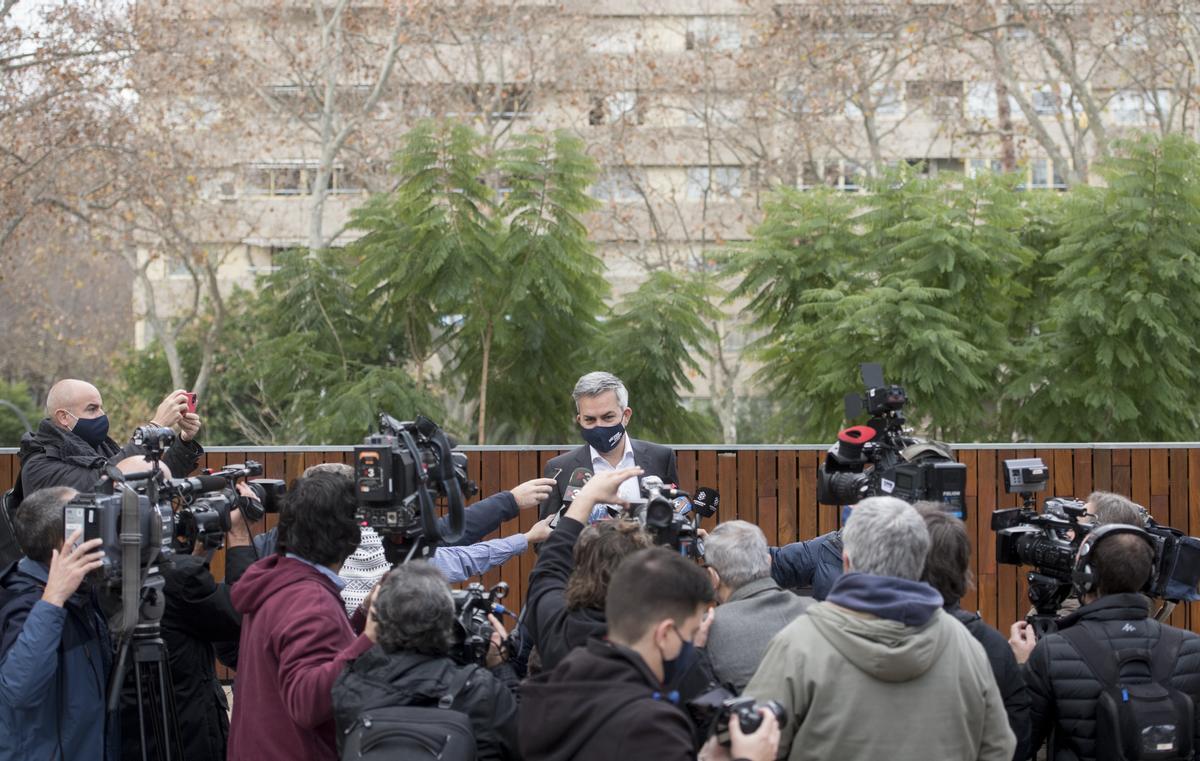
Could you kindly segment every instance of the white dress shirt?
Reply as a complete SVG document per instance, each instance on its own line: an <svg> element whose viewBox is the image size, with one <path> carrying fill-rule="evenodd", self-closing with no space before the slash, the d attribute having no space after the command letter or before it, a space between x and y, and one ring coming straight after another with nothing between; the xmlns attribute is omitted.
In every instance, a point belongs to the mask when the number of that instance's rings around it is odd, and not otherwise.
<svg viewBox="0 0 1200 761"><path fill-rule="evenodd" d="M594 447L589 446L594 473L617 470L635 466L634 454L630 436L627 431L623 437L624 451L617 467L612 466ZM636 476L625 480L619 487L618 494L621 499L628 501L640 499L641 495L639 480Z"/></svg>

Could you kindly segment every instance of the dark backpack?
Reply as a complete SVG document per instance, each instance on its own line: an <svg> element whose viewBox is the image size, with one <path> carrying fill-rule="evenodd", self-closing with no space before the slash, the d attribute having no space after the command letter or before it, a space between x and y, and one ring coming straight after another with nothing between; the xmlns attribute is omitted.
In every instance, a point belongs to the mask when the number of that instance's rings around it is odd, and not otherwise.
<svg viewBox="0 0 1200 761"><path fill-rule="evenodd" d="M368 708L361 711L357 720L347 731L341 755L343 761L378 761L436 759L443 761L476 761L476 743L470 719L465 713L452 710L452 705L459 694L467 685L476 668L463 668L451 681L445 694L432 706L390 705Z"/></svg>
<svg viewBox="0 0 1200 761"><path fill-rule="evenodd" d="M16 539L13 527L12 520L20 503L23 499L23 491L19 472L14 486L0 495L0 568L20 558L23 554Z"/></svg>
<svg viewBox="0 0 1200 761"><path fill-rule="evenodd" d="M1161 626L1159 640L1153 650L1137 649L1112 650L1080 624L1060 632L1082 657L1103 686L1096 705L1096 761L1163 761L1192 758L1195 708L1190 696L1171 686L1170 682L1179 651L1184 640L1184 632L1169 626ZM1139 660L1149 667L1152 681L1142 684L1127 684L1121 676L1125 665Z"/></svg>

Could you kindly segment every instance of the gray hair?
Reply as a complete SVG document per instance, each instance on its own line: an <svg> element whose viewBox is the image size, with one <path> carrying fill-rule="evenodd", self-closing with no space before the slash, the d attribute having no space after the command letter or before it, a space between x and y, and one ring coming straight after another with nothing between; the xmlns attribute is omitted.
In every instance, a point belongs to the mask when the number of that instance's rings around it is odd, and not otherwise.
<svg viewBox="0 0 1200 761"><path fill-rule="evenodd" d="M912 506L902 500L892 497L872 497L863 500L853 507L843 533L844 550L853 571L912 580L920 580L930 545L930 537L923 518Z"/></svg>
<svg viewBox="0 0 1200 761"><path fill-rule="evenodd" d="M1117 523L1142 527L1146 524L1144 508L1121 495L1112 492L1102 491L1093 491L1085 501L1094 505L1095 522L1097 526Z"/></svg>
<svg viewBox="0 0 1200 761"><path fill-rule="evenodd" d="M65 541L63 508L79 493L74 489L64 486L42 488L24 499L13 517L13 528L16 539L24 555L34 561L45 564L51 563L53 550L60 548Z"/></svg>
<svg viewBox="0 0 1200 761"><path fill-rule="evenodd" d="M395 566L381 581L370 613L378 623L378 643L385 652L409 651L430 655L444 655L450 650L454 620L454 604L448 583L439 571L426 561L414 561Z"/></svg>
<svg viewBox="0 0 1200 761"><path fill-rule="evenodd" d="M354 469L351 465L344 463L330 462L325 463L320 463L310 466L303 471L301 477L307 477L317 473L328 473L345 477L349 479L354 479Z"/></svg>
<svg viewBox="0 0 1200 761"><path fill-rule="evenodd" d="M578 412L578 402L583 397L593 397L612 390L616 396L618 404L622 409L628 407L629 396L626 387L618 377L610 373L597 371L585 374L576 383L572 394Z"/></svg>
<svg viewBox="0 0 1200 761"><path fill-rule="evenodd" d="M771 560L766 538L759 527L746 521L736 520L719 524L710 534L705 543L705 562L717 572L722 583L733 591L749 583L770 576Z"/></svg>

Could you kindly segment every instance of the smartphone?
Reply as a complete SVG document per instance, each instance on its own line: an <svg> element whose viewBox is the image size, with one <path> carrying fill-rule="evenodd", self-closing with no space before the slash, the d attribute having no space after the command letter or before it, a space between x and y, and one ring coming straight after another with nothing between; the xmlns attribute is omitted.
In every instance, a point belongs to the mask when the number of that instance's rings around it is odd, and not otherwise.
<svg viewBox="0 0 1200 761"><path fill-rule="evenodd" d="M187 399L187 413L195 413L197 402L197 394L193 392L185 392Z"/></svg>

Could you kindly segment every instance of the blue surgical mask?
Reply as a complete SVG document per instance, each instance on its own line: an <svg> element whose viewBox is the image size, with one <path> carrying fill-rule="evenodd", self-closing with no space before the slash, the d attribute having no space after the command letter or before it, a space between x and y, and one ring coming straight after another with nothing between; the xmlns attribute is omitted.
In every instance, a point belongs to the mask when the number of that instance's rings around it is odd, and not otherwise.
<svg viewBox="0 0 1200 761"><path fill-rule="evenodd" d="M676 627L672 625L673 629L682 642L682 646L677 656L671 659L663 659L663 685L669 687L691 667L695 654L695 647L693 642L685 639Z"/></svg>
<svg viewBox="0 0 1200 761"><path fill-rule="evenodd" d="M107 439L109 424L107 415L102 415L96 418L88 419L76 417L77 422L72 430L74 434L93 447L97 447Z"/></svg>
<svg viewBox="0 0 1200 761"><path fill-rule="evenodd" d="M581 433L584 440L600 453L606 453L612 451L621 441L626 432L623 424L619 423L611 426L598 426L591 428L581 428Z"/></svg>

